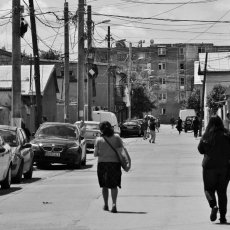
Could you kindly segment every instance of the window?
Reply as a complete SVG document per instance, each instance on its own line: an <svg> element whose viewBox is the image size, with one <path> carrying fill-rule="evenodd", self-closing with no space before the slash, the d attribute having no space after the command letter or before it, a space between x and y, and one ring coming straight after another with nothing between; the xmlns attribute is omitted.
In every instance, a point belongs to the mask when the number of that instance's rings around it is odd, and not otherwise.
<svg viewBox="0 0 230 230"><path fill-rule="evenodd" d="M184 48L182 47L180 48L179 49L179 53L180 57L182 55L184 55Z"/></svg>
<svg viewBox="0 0 230 230"><path fill-rule="evenodd" d="M166 83L166 79L164 78L160 78L160 83L163 85L167 84Z"/></svg>
<svg viewBox="0 0 230 230"><path fill-rule="evenodd" d="M185 79L186 78L182 77L180 79L180 89L183 90L184 90L185 84Z"/></svg>
<svg viewBox="0 0 230 230"><path fill-rule="evenodd" d="M166 47L159 47L158 50L158 56L165 56L166 54Z"/></svg>
<svg viewBox="0 0 230 230"><path fill-rule="evenodd" d="M184 86L185 85L185 81L184 77L181 77L180 80L180 86Z"/></svg>
<svg viewBox="0 0 230 230"><path fill-rule="evenodd" d="M184 70L184 63L180 63L180 70Z"/></svg>
<svg viewBox="0 0 230 230"><path fill-rule="evenodd" d="M161 93L158 95L158 99L161 100L166 100L167 98L167 97L166 93Z"/></svg>
<svg viewBox="0 0 230 230"><path fill-rule="evenodd" d="M198 53L205 53L205 47L198 47Z"/></svg>
<svg viewBox="0 0 230 230"><path fill-rule="evenodd" d="M159 63L158 66L159 71L165 71L166 67L166 64L164 63Z"/></svg>
<svg viewBox="0 0 230 230"><path fill-rule="evenodd" d="M166 114L166 109L164 108L161 109L161 114L164 115Z"/></svg>

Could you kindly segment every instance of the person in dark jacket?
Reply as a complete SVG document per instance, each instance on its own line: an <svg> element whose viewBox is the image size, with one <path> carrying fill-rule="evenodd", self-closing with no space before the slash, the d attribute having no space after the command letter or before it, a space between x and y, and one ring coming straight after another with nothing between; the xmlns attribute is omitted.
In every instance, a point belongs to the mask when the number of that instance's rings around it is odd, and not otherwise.
<svg viewBox="0 0 230 230"><path fill-rule="evenodd" d="M156 133L155 129L156 131L156 122L154 118L153 117L151 118L150 119L149 127L150 131L150 137L149 142L151 143L155 143Z"/></svg>
<svg viewBox="0 0 230 230"><path fill-rule="evenodd" d="M197 115L193 121L192 125L194 133L194 137L197 138L200 125L200 123L198 118Z"/></svg>
<svg viewBox="0 0 230 230"><path fill-rule="evenodd" d="M143 121L142 127L143 127L144 134L143 139L146 140L147 139L147 135L148 123L148 117L146 116Z"/></svg>
<svg viewBox="0 0 230 230"><path fill-rule="evenodd" d="M179 133L180 134L182 130L182 119L179 117L178 116L177 125L176 127Z"/></svg>
<svg viewBox="0 0 230 230"><path fill-rule="evenodd" d="M222 224L227 222L226 218L227 208L227 189L229 181L229 171L230 149L230 139L229 132L225 129L222 121L219 116L212 116L200 141L198 148L199 152L204 155L202 163L203 171L203 177L204 189L205 195L209 204L211 208L210 220L214 222L217 218L218 209L220 214L220 219L219 219ZM218 204L217 206L216 192L218 199Z"/></svg>

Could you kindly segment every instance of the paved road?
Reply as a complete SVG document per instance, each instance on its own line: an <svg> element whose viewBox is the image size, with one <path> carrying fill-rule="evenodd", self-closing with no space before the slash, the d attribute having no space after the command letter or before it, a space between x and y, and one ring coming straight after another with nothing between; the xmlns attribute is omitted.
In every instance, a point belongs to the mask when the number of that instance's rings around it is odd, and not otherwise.
<svg viewBox="0 0 230 230"><path fill-rule="evenodd" d="M0 190L0 229L9 230L105 230L192 230L199 229L205 230L216 229L229 229L228 225L219 225L217 220L214 224L209 221L209 209L203 193L203 187L201 177L201 162L202 158L197 151L197 146L199 139L195 139L191 133L182 133L181 135L169 126L162 125L160 131L157 135L156 144L151 144L141 138L128 138L124 140L132 158L132 170L128 173L123 172L122 183L122 188L119 192L118 203L118 214L102 211L102 199L100 190L97 183L96 170L96 160L91 153L87 155L87 166L80 170L70 170L63 166L56 165L46 170L36 170L32 181L25 181L21 184L16 184L7 192ZM230 214L226 215L230 222Z"/></svg>

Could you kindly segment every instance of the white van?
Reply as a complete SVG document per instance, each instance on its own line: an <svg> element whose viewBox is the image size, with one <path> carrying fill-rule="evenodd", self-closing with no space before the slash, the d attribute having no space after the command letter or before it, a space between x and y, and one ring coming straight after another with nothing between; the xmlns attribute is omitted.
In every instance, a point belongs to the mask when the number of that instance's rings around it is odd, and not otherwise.
<svg viewBox="0 0 230 230"><path fill-rule="evenodd" d="M92 111L92 120L95 121L100 121L98 122L107 121L111 123L111 124L114 128L114 132L120 135L120 127L119 127L116 115L112 112L104 111L105 110L101 110L97 111Z"/></svg>
<svg viewBox="0 0 230 230"><path fill-rule="evenodd" d="M194 109L184 109L179 111L179 116L182 120L184 122L187 116L196 116L196 113Z"/></svg>

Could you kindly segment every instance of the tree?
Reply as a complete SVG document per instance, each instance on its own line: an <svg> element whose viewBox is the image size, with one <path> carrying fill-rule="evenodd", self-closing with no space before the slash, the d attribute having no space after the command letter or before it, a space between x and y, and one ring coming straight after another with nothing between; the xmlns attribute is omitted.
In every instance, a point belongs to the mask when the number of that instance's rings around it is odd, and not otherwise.
<svg viewBox="0 0 230 230"><path fill-rule="evenodd" d="M148 112L152 110L154 108L156 108L155 103L154 101L151 101L147 94L144 86L142 85L137 85L132 88L132 97L131 104L132 116L142 117L143 116L143 112Z"/></svg>
<svg viewBox="0 0 230 230"><path fill-rule="evenodd" d="M187 103L187 108L189 109L193 109L197 112L195 113L199 113L201 108L200 105L200 90L196 89L195 90L194 89L189 97L188 96Z"/></svg>
<svg viewBox="0 0 230 230"><path fill-rule="evenodd" d="M222 107L224 103L225 97L226 87L225 87L220 84L216 85L215 85L212 90L207 97L207 106L210 110L210 112L212 115L216 114L219 108L223 108Z"/></svg>
<svg viewBox="0 0 230 230"><path fill-rule="evenodd" d="M40 58L42 59L55 60L59 60L61 57L61 53L58 51L50 49L49 51L41 51Z"/></svg>

